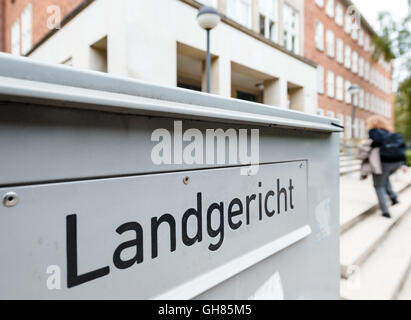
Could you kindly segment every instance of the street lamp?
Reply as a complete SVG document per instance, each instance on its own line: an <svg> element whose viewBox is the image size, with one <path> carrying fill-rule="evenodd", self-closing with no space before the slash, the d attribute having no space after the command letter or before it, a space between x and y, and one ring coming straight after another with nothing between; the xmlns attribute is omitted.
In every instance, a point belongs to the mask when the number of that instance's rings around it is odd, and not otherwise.
<svg viewBox="0 0 411 320"><path fill-rule="evenodd" d="M206 67L206 92L210 94L210 67L211 63L210 50L210 31L217 26L221 19L219 12L215 8L208 6L204 6L200 8L197 16L197 20L201 28L205 29L207 33L207 44Z"/></svg>
<svg viewBox="0 0 411 320"><path fill-rule="evenodd" d="M352 102L352 138L355 138L355 130L354 125L355 127L356 108L354 100L354 97L358 95L360 91L360 87L357 85L352 85L348 88L348 92L351 96Z"/></svg>

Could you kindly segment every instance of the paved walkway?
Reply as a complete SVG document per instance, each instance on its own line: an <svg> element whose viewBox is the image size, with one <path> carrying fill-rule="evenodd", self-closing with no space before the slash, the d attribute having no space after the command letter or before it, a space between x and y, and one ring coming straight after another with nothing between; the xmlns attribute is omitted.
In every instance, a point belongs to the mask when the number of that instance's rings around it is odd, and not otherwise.
<svg viewBox="0 0 411 320"><path fill-rule="evenodd" d="M344 226L357 217L366 211L377 205L377 197L373 187L372 177L370 177L364 181L360 181L359 173L353 173L353 174L342 176L340 182L340 225ZM400 170L391 177L391 182L395 191L402 190L411 184L411 170L410 168L406 174L405 174Z"/></svg>

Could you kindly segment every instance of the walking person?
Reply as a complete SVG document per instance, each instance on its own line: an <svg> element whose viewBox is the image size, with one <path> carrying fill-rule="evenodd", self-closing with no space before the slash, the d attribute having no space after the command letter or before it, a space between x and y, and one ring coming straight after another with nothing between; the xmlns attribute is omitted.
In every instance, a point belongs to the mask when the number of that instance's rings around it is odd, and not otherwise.
<svg viewBox="0 0 411 320"><path fill-rule="evenodd" d="M391 218L387 201L387 197L391 200L391 204L395 205L399 203L397 194L393 190L390 181L390 176L403 166L405 165L406 161L405 153L406 145L401 136L392 132L390 123L383 117L378 115L368 118L367 125L369 132L369 136L372 141L371 148L379 148L381 164L381 172L373 172L373 180L379 203L380 208L382 212L383 217Z"/></svg>

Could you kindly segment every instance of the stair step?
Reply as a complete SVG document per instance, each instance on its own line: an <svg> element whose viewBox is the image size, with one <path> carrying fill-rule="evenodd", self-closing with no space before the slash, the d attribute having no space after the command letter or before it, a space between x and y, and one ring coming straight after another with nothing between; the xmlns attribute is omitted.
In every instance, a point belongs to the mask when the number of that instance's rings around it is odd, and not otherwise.
<svg viewBox="0 0 411 320"><path fill-rule="evenodd" d="M399 300L411 300L411 266L410 264L408 271L408 273L406 277L405 282L400 293L399 294L397 298Z"/></svg>
<svg viewBox="0 0 411 320"><path fill-rule="evenodd" d="M348 275L350 266L356 266L361 265L374 250L387 233L411 207L411 189L408 189L399 196L400 204L391 208L392 219L386 219L376 213L368 217L362 222L357 224L341 236L340 247L340 254L341 274L345 279Z"/></svg>
<svg viewBox="0 0 411 320"><path fill-rule="evenodd" d="M341 197L340 210L341 214L340 218L341 232L344 233L355 225L370 213L378 208L377 198L373 189L372 178L370 177L364 181L359 182L359 173L344 176L340 186ZM402 192L411 186L411 170L409 170L407 174L403 174L401 171L395 174L390 178L394 191L398 193Z"/></svg>
<svg viewBox="0 0 411 320"><path fill-rule="evenodd" d="M411 243L411 213L408 213L391 231L386 238L372 255L367 260L362 266L359 272L348 280L341 280L341 298L348 300L391 300L395 298L407 272L411 258L411 252L409 244Z"/></svg>

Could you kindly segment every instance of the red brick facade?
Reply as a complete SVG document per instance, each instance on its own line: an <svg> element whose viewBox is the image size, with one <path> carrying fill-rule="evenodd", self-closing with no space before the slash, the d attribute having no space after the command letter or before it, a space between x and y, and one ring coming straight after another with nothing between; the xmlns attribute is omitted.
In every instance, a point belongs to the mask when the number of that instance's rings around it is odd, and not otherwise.
<svg viewBox="0 0 411 320"><path fill-rule="evenodd" d="M352 105L345 102L345 81L347 80L360 86L366 92L390 104L391 115L390 119L393 123L393 108L394 96L391 92L392 76L392 67L384 68L382 64L373 61L372 56L372 50L366 51L364 45L360 46L358 39L354 40L351 35L346 33L344 28L346 11L349 1L339 0L334 0L334 11L338 4L342 5L343 11L343 25L341 26L336 23L336 14L333 18L328 16L326 12L327 0L323 1L323 7L318 6L315 0L305 0L305 33L304 37L305 45L305 56L324 68L324 94L318 94L318 102L319 108L323 110L326 116L328 111L334 112L335 116L342 114L346 120L346 116L351 116L352 110ZM354 73L349 69L344 66L345 50L346 45L351 46L351 52L356 51L367 63L384 77L388 79L390 88L388 93L378 88L368 80ZM335 96L331 99L327 94L327 70L334 72L335 77L338 76L342 77L344 81L343 101L338 101ZM316 25L317 21L321 22L324 27L324 51L317 49L316 42ZM334 34L334 57L329 57L327 53L327 43L326 34L327 30L331 30ZM343 64L338 63L336 57L337 48L336 41L339 38L343 40ZM357 108L357 119L365 120L374 113L363 108ZM372 44L373 31L366 23L362 23L361 27L365 35L368 35ZM336 87L336 80L334 84Z"/></svg>
<svg viewBox="0 0 411 320"><path fill-rule="evenodd" d="M85 0L0 0L4 2L4 11L5 15L4 28L4 47L2 51L11 52L11 30L14 22L21 17L22 12L26 6L30 3L32 4L32 15L33 27L32 42L33 46L39 42L50 30L47 25L47 22L51 14L47 12L47 7L56 5L60 7L61 17L62 19L73 11L77 7Z"/></svg>
<svg viewBox="0 0 411 320"><path fill-rule="evenodd" d="M5 0L0 0L0 52L3 51L4 51L4 34L5 36L4 30L5 18L5 14L4 10Z"/></svg>

